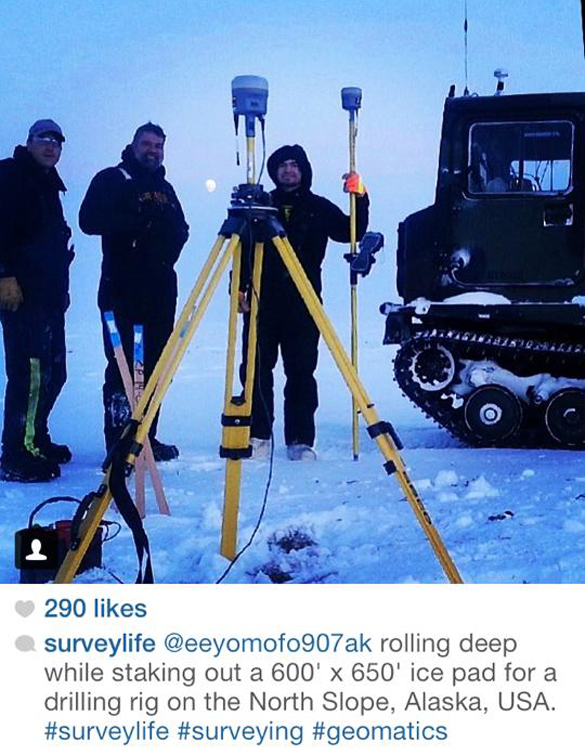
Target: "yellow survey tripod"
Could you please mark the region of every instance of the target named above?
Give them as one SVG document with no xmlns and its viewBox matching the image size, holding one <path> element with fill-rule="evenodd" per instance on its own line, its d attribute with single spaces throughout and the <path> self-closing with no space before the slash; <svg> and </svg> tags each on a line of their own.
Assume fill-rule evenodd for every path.
<svg viewBox="0 0 585 749">
<path fill-rule="evenodd" d="M 135 523 L 135 508 L 127 506 L 124 481 L 142 448 L 152 422 L 183 356 L 231 259 L 232 262 L 222 439 L 220 454 L 226 459 L 221 554 L 231 560 L 236 559 L 237 527 L 241 480 L 242 460 L 251 455 L 250 430 L 257 341 L 257 322 L 261 293 L 261 277 L 264 249 L 278 252 L 333 357 L 367 424 L 370 437 L 375 440 L 385 459 L 384 467 L 388 474 L 395 476 L 425 533 L 449 580 L 454 583 L 463 582 L 409 477 L 399 453 L 400 443 L 391 424 L 379 418 L 295 253 L 262 186 L 256 183 L 254 119 L 259 118 L 263 125 L 268 90 L 267 81 L 253 76 L 239 76 L 232 83 L 234 116 L 244 115 L 246 120 L 247 182 L 235 189 L 228 215 L 171 335 L 132 415 L 131 420 L 114 451 L 104 482 L 95 494 L 79 531 L 55 579 L 59 583 L 71 581 L 112 498 Z M 238 309 L 243 245 L 252 256 L 244 258 L 252 266 L 252 289 L 244 394 L 233 395 L 238 318 Z M 147 539 L 141 525 L 132 527 L 140 561 L 139 582 L 152 580 Z M 146 555 L 146 569 L 141 569 Z"/>
</svg>

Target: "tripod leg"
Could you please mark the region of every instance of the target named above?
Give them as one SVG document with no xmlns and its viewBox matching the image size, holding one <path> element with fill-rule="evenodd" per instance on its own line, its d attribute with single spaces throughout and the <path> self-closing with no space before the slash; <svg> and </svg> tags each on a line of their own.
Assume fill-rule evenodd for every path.
<svg viewBox="0 0 585 749">
<path fill-rule="evenodd" d="M 230 319 L 228 333 L 228 347 L 226 363 L 226 387 L 222 422 L 224 426 L 220 454 L 227 458 L 224 491 L 224 504 L 220 553 L 231 561 L 236 557 L 237 537 L 237 525 L 241 484 L 241 460 L 251 455 L 250 438 L 250 430 L 256 355 L 258 309 L 264 246 L 260 243 L 255 244 L 252 282 L 253 294 L 251 303 L 249 332 L 244 396 L 232 396 L 235 365 L 235 354 L 237 323 L 237 311 L 241 258 L 241 253 L 237 253 L 234 258 L 230 302 Z"/>
<path fill-rule="evenodd" d="M 236 247 L 240 240 L 238 234 L 233 233 L 210 279 L 209 276 L 218 258 L 226 240 L 221 234 L 217 239 L 164 350 L 133 414 L 133 421 L 142 419 L 135 440 L 139 445 L 143 445 L 155 415 L 185 352 Z M 99 487 L 80 526 L 78 543 L 74 549 L 69 549 L 55 577 L 54 583 L 67 583 L 71 582 L 99 527 L 101 521 L 112 499 L 112 493 L 109 487 L 110 468 L 103 483 Z M 129 465 L 133 465 L 136 457 L 135 452 L 131 451 L 125 460 Z M 194 309 L 197 301 L 205 287 L 199 307 Z M 161 372 L 164 372 L 163 382 L 158 382 Z M 173 360 L 170 364 L 166 358 L 172 354 Z"/>
<path fill-rule="evenodd" d="M 180 342 L 184 336 L 190 320 L 197 306 L 198 299 L 209 280 L 211 272 L 226 242 L 226 237 L 220 234 L 217 238 L 207 259 L 199 275 L 188 299 L 184 306 L 171 334 L 147 383 L 142 397 L 139 402 L 136 416 L 140 418 L 146 409 L 152 396 L 159 383 L 165 376 L 168 368 L 169 362 L 176 357 Z M 225 251 L 231 256 L 232 247 L 230 252 L 229 246 Z"/>
<path fill-rule="evenodd" d="M 99 527 L 101 521 L 111 502 L 112 495 L 107 486 L 107 475 L 105 481 L 99 488 L 86 516 L 80 526 L 79 535 L 80 541 L 75 550 L 69 549 L 54 579 L 54 583 L 70 583 L 75 575 Z"/>
<path fill-rule="evenodd" d="M 246 381 L 244 395 L 245 400 L 248 405 L 251 414 L 252 409 L 255 371 L 257 347 L 258 317 L 261 286 L 261 278 L 263 263 L 264 245 L 261 243 L 256 243 L 255 248 L 252 282 L 252 294 L 250 314 L 250 324 L 248 336 L 248 346 L 246 364 Z"/>
<path fill-rule="evenodd" d="M 132 419 L 140 421 L 136 437 L 137 442 L 144 445 L 144 440 L 156 415 L 158 409 L 171 383 L 175 373 L 202 319 L 220 280 L 234 252 L 240 241 L 239 235 L 233 234 L 210 279 L 198 305 L 191 310 L 191 315 L 186 315 L 185 322 L 172 346 L 166 345 L 149 380 Z M 172 360 L 167 361 L 166 353 L 172 353 Z M 159 373 L 163 373 L 156 382 L 157 368 Z"/>
<path fill-rule="evenodd" d="M 368 432 L 375 441 L 386 460 L 385 467 L 388 474 L 396 473 L 397 480 L 414 512 L 447 576 L 452 583 L 462 583 L 461 577 L 413 484 L 408 477 L 406 467 L 399 454 L 399 441 L 390 423 L 381 421 L 343 347 L 299 261 L 288 239 L 282 235 L 280 225 L 272 230 L 276 233 L 271 238 L 306 305 L 308 310 L 331 352 L 340 372 L 356 401 L 357 405 L 368 425 Z"/>
</svg>

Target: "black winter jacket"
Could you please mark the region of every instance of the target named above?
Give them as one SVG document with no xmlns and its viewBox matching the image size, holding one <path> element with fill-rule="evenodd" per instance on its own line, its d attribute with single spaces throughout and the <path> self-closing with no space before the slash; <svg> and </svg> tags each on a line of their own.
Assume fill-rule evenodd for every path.
<svg viewBox="0 0 585 749">
<path fill-rule="evenodd" d="M 68 307 L 69 267 L 74 253 L 67 248 L 71 232 L 65 221 L 59 193 L 66 189 L 55 168 L 47 170 L 37 163 L 24 146 L 17 146 L 13 157 L 0 161 L 0 277 L 16 277 L 22 291 L 25 305 L 30 306 L 64 310 Z"/>
<path fill-rule="evenodd" d="M 137 321 L 146 321 L 157 313 L 157 305 L 176 300 L 177 288 L 176 274 L 173 268 L 188 237 L 189 228 L 185 220 L 182 208 L 171 184 L 166 180 L 164 166 L 153 172 L 142 167 L 133 154 L 131 146 L 127 146 L 122 154 L 122 162 L 117 166 L 100 171 L 92 181 L 80 209 L 79 222 L 83 233 L 102 236 L 103 261 L 98 300 L 101 310 L 118 309 Z"/>
<path fill-rule="evenodd" d="M 278 188 L 270 193 L 272 204 L 279 208 L 279 217 L 297 256 L 319 297 L 322 289 L 321 268 L 329 238 L 338 242 L 346 243 L 350 241 L 350 219 L 343 211 L 330 201 L 311 192 L 312 169 L 304 151 L 299 145 L 281 147 L 268 159 L 267 170 L 275 183 L 278 164 L 288 159 L 296 160 L 301 170 L 302 180 L 300 187 L 292 192 L 285 192 Z M 268 246 L 265 251 L 261 291 L 262 309 L 274 315 L 279 308 L 288 317 L 298 308 L 305 308 L 285 266 L 275 248 Z M 369 213 L 369 198 L 365 195 L 356 200 L 357 240 L 361 239 L 367 228 Z"/>
</svg>

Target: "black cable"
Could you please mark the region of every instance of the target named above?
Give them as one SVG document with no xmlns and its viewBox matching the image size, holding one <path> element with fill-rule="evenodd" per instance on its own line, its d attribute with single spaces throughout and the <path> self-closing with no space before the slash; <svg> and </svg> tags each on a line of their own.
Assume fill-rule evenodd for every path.
<svg viewBox="0 0 585 749">
<path fill-rule="evenodd" d="M 116 538 L 120 533 L 122 528 L 121 524 L 117 521 L 108 521 L 102 520 L 100 524 L 105 525 L 106 531 L 106 535 L 103 539 L 102 544 L 103 544 Z M 102 565 L 101 569 L 108 574 L 113 578 L 120 584 L 126 584 L 117 575 L 110 570 L 103 566 Z M 118 526 L 111 536 L 110 534 L 110 526 Z"/>
<path fill-rule="evenodd" d="M 581 10 L 582 20 L 583 34 L 584 54 L 585 52 L 585 0 L 581 0 Z"/>
<path fill-rule="evenodd" d="M 257 184 L 260 184 L 265 165 L 266 159 L 266 151 L 265 128 L 265 121 L 264 117 L 260 116 L 259 119 L 261 125 L 262 141 L 262 161 L 260 171 L 258 177 Z"/>
<path fill-rule="evenodd" d="M 122 580 L 110 570 L 104 567 L 102 569 L 112 577 L 120 584 L 127 584 Z"/>
<path fill-rule="evenodd" d="M 104 526 L 106 530 L 106 536 L 103 538 L 102 543 L 115 539 L 120 533 L 122 528 L 121 524 L 117 521 L 110 521 L 102 520 L 100 524 Z M 110 526 L 117 526 L 114 532 L 110 535 Z"/>
</svg>

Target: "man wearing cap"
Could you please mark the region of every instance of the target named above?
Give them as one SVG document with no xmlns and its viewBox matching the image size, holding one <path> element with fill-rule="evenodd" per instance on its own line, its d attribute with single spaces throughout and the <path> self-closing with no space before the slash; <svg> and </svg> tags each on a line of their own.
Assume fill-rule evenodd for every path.
<svg viewBox="0 0 585 749">
<path fill-rule="evenodd" d="M 273 372 L 280 348 L 286 381 L 284 391 L 284 430 L 288 458 L 292 460 L 312 460 L 317 457 L 314 450 L 315 430 L 314 414 L 318 406 L 317 384 L 313 374 L 317 366 L 319 333 L 293 281 L 274 247 L 265 249 L 258 322 L 258 347 L 251 430 L 251 441 L 254 455 L 261 458 L 267 456 L 274 417 Z M 267 161 L 268 173 L 276 185 L 271 197 L 291 244 L 313 287 L 320 298 L 322 286 L 321 269 L 328 240 L 346 243 L 350 241 L 350 219 L 335 204 L 311 191 L 312 169 L 303 147 L 297 145 L 280 147 Z M 358 174 L 344 175 L 344 191 L 356 193 L 357 239 L 361 239 L 368 225 L 369 199 Z M 249 313 L 244 317 L 244 350 L 247 346 Z M 252 291 L 248 289 L 246 298 L 242 300 L 241 307 L 248 310 Z"/>
<path fill-rule="evenodd" d="M 69 303 L 69 268 L 74 252 L 69 247 L 71 232 L 64 218 L 60 195 L 66 189 L 55 168 L 60 158 L 65 138 L 59 125 L 49 118 L 35 122 L 30 128 L 26 146 L 17 146 L 12 157 L 0 161 L 0 319 L 2 324 L 7 378 L 0 464 L 0 478 L 7 481 L 48 481 L 60 475 L 59 465 L 72 459 L 68 446 L 54 443 L 49 435 L 48 417 L 66 380 L 66 361 L 64 315 Z"/>
<path fill-rule="evenodd" d="M 81 206 L 79 220 L 82 231 L 91 235 L 101 235 L 103 252 L 102 271 L 98 295 L 98 306 L 102 312 L 113 311 L 127 360 L 133 361 L 134 325 L 143 325 L 144 349 L 144 375 L 148 379 L 173 329 L 177 295 L 177 279 L 174 266 L 188 237 L 188 227 L 179 201 L 171 184 L 166 180 L 163 166 L 165 135 L 161 127 L 150 122 L 138 128 L 131 143 L 125 147 L 120 164 L 100 171 L 93 179 Z M 104 342 L 107 364 L 103 390 L 106 452 L 114 445 L 131 414 L 107 329 L 104 322 Z M 159 461 L 173 460 L 180 452 L 175 445 L 162 443 L 156 437 L 158 414 L 149 435 L 155 459 Z"/>
</svg>

